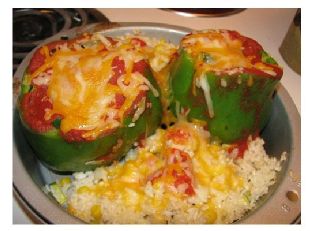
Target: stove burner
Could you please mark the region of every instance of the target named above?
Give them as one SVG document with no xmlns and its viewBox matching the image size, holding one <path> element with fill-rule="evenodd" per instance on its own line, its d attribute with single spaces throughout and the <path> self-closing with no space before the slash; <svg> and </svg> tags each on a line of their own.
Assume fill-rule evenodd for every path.
<svg viewBox="0 0 312 231">
<path fill-rule="evenodd" d="M 221 17 L 230 15 L 238 13 L 244 10 L 245 9 L 239 8 L 168 8 L 162 10 L 172 11 L 180 15 L 190 17 Z"/>
<path fill-rule="evenodd" d="M 59 32 L 70 29 L 74 27 L 81 26 L 95 22 L 110 22 L 105 16 L 95 9 L 76 9 L 70 8 L 64 9 L 54 8 L 52 9 L 13 9 L 13 71 L 15 71 L 25 56 L 34 48 L 41 43 L 47 38 Z"/>
</svg>

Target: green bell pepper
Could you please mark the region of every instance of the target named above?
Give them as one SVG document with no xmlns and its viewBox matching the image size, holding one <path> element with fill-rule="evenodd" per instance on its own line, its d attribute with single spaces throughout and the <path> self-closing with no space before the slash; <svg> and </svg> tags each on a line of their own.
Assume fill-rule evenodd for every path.
<svg viewBox="0 0 312 231">
<path fill-rule="evenodd" d="M 171 102 L 170 108 L 172 112 L 176 114 L 176 109 L 181 110 L 181 108 L 188 109 L 187 118 L 190 120 L 194 119 L 206 122 L 207 127 L 213 138 L 224 143 L 233 143 L 245 139 L 250 135 L 258 133 L 265 125 L 269 118 L 274 92 L 281 76 L 272 77 L 268 76 L 262 76 L 261 73 L 250 73 L 222 74 L 211 71 L 204 72 L 204 78 L 200 80 L 194 80 L 196 70 L 195 63 L 196 57 L 192 57 L 185 49 L 181 48 L 178 56 L 173 65 L 170 76 Z M 263 51 L 262 54 L 262 63 L 276 64 L 275 60 Z M 208 55 L 201 55 L 204 62 L 209 63 L 213 59 Z M 204 85 L 207 89 L 206 96 L 203 90 L 198 84 Z M 207 106 L 207 98 L 211 99 L 211 104 Z"/>
<path fill-rule="evenodd" d="M 23 120 L 23 115 L 19 107 L 19 112 L 23 131 L 29 143 L 34 150 L 37 156 L 46 166 L 55 171 L 60 172 L 85 171 L 94 169 L 99 166 L 111 164 L 113 161 L 121 159 L 133 145 L 136 142 L 154 132 L 160 123 L 162 112 L 160 97 L 155 97 L 151 91 L 148 90 L 146 100 L 151 103 L 152 107 L 146 107 L 144 112 L 140 116 L 133 127 L 128 125 L 132 122 L 132 115 L 128 115 L 124 120 L 122 126 L 116 129 L 111 133 L 92 141 L 78 142 L 66 142 L 60 134 L 59 126 L 61 121 L 57 120 L 53 122 L 54 128 L 44 133 L 39 133 L 32 130 Z M 152 85 L 160 92 L 159 88 L 149 68 L 145 68 L 145 75 Z M 31 90 L 30 84 L 28 80 L 23 78 L 22 85 L 22 89 L 20 97 L 21 100 L 27 92 Z"/>
</svg>

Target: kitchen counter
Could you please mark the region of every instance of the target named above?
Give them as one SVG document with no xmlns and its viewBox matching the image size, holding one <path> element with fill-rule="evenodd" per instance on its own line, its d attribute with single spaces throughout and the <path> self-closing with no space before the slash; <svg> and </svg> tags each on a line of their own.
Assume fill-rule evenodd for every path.
<svg viewBox="0 0 312 231">
<path fill-rule="evenodd" d="M 193 29 L 198 29 L 217 28 L 237 30 L 244 35 L 254 38 L 275 58 L 280 65 L 284 67 L 284 74 L 281 82 L 292 98 L 299 112 L 301 111 L 301 80 L 300 75 L 297 74 L 285 63 L 278 50 L 284 38 L 296 12 L 296 9 L 247 9 L 237 14 L 225 17 L 216 17 L 212 18 L 206 17 L 185 17 L 172 12 L 158 9 L 97 9 L 100 11 L 112 22 L 155 22 L 181 26 Z M 13 203 L 13 224 L 29 224 L 34 222 L 29 216 L 25 214 L 14 198 Z"/>
</svg>

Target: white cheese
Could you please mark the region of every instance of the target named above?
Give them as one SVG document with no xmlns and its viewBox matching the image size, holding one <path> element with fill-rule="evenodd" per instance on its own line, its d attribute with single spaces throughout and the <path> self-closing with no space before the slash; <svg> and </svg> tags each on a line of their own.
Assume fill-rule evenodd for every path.
<svg viewBox="0 0 312 231">
<path fill-rule="evenodd" d="M 205 98 L 208 109 L 209 114 L 210 118 L 213 118 L 214 116 L 213 104 L 210 93 L 210 87 L 207 79 L 205 74 L 202 74 L 199 79 L 199 83 L 204 93 Z"/>
</svg>

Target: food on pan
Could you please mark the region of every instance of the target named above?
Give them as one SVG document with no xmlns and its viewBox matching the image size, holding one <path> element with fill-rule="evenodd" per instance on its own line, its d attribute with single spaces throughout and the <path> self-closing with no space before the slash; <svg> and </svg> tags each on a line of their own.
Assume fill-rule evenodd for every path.
<svg viewBox="0 0 312 231">
<path fill-rule="evenodd" d="M 49 186 L 47 188 L 70 213 L 88 223 L 191 223 L 230 223 L 242 218 L 246 212 L 255 207 L 257 200 L 263 195 L 267 193 L 270 185 L 274 184 L 277 172 L 281 170 L 281 165 L 286 156 L 283 154 L 280 160 L 268 156 L 263 147 L 263 142 L 262 138 L 248 139 L 248 147 L 243 156 L 237 157 L 232 156 L 233 145 L 220 145 L 211 143 L 210 134 L 201 125 L 181 120 L 166 130 L 160 129 L 146 140 L 145 145 L 130 151 L 124 161 L 105 167 L 98 168 L 94 171 L 74 173 L 73 178 L 63 178 Z"/>
<path fill-rule="evenodd" d="M 153 133 L 160 123 L 162 113 L 159 87 L 153 76 L 152 72 L 158 74 L 168 63 L 171 55 L 176 49 L 165 42 L 132 35 L 113 38 L 104 36 L 99 33 L 87 34 L 71 40 L 51 42 L 36 50 L 23 77 L 19 110 L 26 136 L 29 142 L 42 162 L 52 169 L 59 171 L 80 171 L 92 169 L 99 165 L 108 164 L 120 159 L 133 145 Z"/>
<path fill-rule="evenodd" d="M 264 149 L 260 133 L 269 116 L 273 92 L 282 75 L 282 70 L 257 42 L 233 31 L 223 30 L 207 30 L 188 34 L 182 40 L 179 48 L 167 41 L 150 38 L 138 33 L 115 37 L 105 37 L 102 33 L 88 34 L 72 40 L 55 42 L 45 45 L 36 51 L 23 78 L 20 100 L 20 114 L 27 138 L 41 160 L 50 168 L 60 171 L 76 171 L 69 177 L 63 177 L 45 187 L 45 192 L 50 194 L 71 214 L 89 223 L 232 223 L 244 217 L 275 182 L 286 156 L 284 152 L 279 159 L 269 156 Z"/>
<path fill-rule="evenodd" d="M 205 31 L 199 31 L 188 34 L 181 40 L 179 54 L 175 62 L 171 75 L 172 102 L 171 107 L 172 111 L 181 110 L 187 113 L 188 118 L 206 121 L 208 129 L 211 134 L 215 139 L 225 143 L 229 143 L 238 142 L 246 139 L 250 134 L 255 135 L 261 131 L 269 118 L 272 100 L 276 86 L 281 78 L 283 72 L 276 62 L 262 47 L 259 43 L 252 39 L 244 36 L 235 31 L 225 30 L 209 30 Z"/>
</svg>

